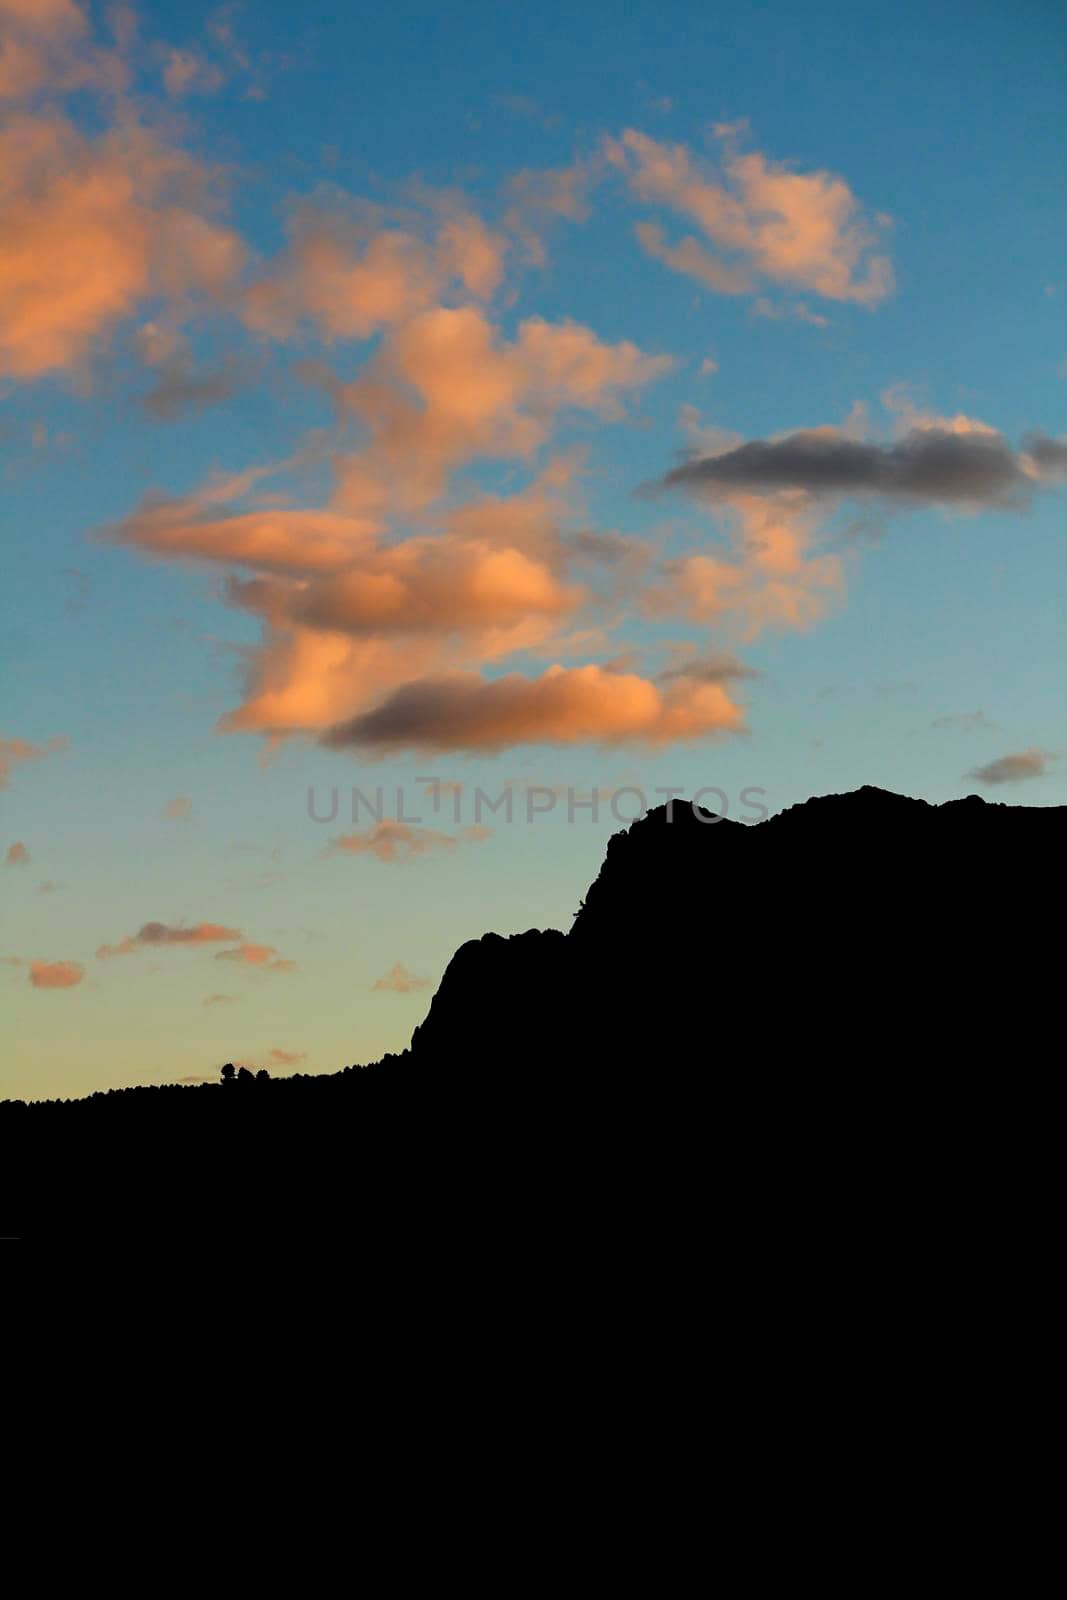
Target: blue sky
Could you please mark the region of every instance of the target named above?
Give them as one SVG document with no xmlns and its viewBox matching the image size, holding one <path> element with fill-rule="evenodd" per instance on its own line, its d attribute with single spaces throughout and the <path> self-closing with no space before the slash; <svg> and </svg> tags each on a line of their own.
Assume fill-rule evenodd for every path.
<svg viewBox="0 0 1067 1600">
<path fill-rule="evenodd" d="M 456 944 L 483 931 L 568 924 L 619 817 L 566 821 L 566 799 L 532 823 L 473 817 L 473 789 L 525 788 L 720 787 L 737 816 L 747 787 L 771 810 L 868 781 L 939 802 L 971 791 L 1019 805 L 1066 803 L 1064 493 L 1067 374 L 1063 13 L 1053 4 L 609 6 L 328 7 L 141 5 L 134 18 L 61 0 L 0 0 L 0 523 L 7 553 L 2 629 L 0 946 L 8 1039 L 0 1092 L 41 1096 L 215 1074 L 223 1059 L 322 1072 L 404 1046 Z M 388 828 L 344 815 L 351 785 L 386 787 Z M 465 785 L 458 819 L 419 795 L 425 774 Z M 336 826 L 308 819 L 308 786 L 325 802 L 335 784 L 343 804 Z M 395 825 L 397 785 L 420 823 Z"/>
</svg>

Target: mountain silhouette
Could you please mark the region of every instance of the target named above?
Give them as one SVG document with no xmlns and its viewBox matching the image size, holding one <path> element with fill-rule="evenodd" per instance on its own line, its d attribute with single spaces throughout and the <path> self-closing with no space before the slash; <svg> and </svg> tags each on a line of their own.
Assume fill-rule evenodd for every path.
<svg viewBox="0 0 1067 1600">
<path fill-rule="evenodd" d="M 992 1163 L 1032 1189 L 1045 1169 L 1020 1159 L 1051 1127 L 1042 1109 L 1051 1076 L 1040 1024 L 1057 994 L 1060 958 L 1045 917 L 1067 824 L 1067 808 L 1012 807 L 969 798 L 937 805 L 870 788 L 813 799 L 759 823 L 731 822 L 676 799 L 616 834 L 568 929 L 485 935 L 456 951 L 406 1052 L 334 1074 L 270 1079 L 230 1073 L 222 1084 L 113 1091 L 81 1100 L 0 1104 L 3 1233 L 201 1234 L 225 1214 L 238 1229 L 292 1234 L 462 1227 L 476 1231 L 585 1226 L 606 1206 L 614 1237 L 670 1214 L 674 1241 L 716 1203 L 751 1217 L 789 1189 L 809 1219 L 848 1202 L 905 1208 Z"/>
</svg>

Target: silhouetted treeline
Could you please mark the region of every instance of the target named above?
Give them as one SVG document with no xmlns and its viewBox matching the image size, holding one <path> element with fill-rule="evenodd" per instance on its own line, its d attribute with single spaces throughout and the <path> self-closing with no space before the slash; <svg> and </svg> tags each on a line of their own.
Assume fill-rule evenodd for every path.
<svg viewBox="0 0 1067 1600">
<path fill-rule="evenodd" d="M 213 1084 L 108 1091 L 75 1101 L 0 1104 L 0 1176 L 6 1233 L 198 1234 L 226 1214 L 250 1228 L 297 1235 L 412 1225 L 500 1230 L 568 1217 L 640 1238 L 669 1215 L 686 1233 L 721 1232 L 773 1205 L 786 1232 L 793 1206 L 837 1229 L 860 1194 L 884 1221 L 939 1186 L 995 1183 L 998 1170 L 1037 1194 L 1048 1174 L 1021 1154 L 1047 1136 L 1053 1067 L 1058 1059 L 1040 1025 L 1059 995 L 1060 948 L 1043 915 L 1055 898 L 1067 810 L 990 805 L 974 797 L 937 807 L 875 789 L 813 800 L 756 825 L 713 819 L 676 800 L 616 835 L 570 929 L 483 936 L 457 950 L 407 1052 L 333 1075 L 274 1077 L 242 1069 Z"/>
</svg>

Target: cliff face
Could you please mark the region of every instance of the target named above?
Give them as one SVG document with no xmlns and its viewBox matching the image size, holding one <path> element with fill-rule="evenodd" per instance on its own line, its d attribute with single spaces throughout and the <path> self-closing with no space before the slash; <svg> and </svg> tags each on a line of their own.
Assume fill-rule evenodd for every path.
<svg viewBox="0 0 1067 1600">
<path fill-rule="evenodd" d="M 852 793 L 819 797 L 757 824 L 697 818 L 686 802 L 658 808 L 611 839 L 603 865 L 568 933 L 531 931 L 505 940 L 492 933 L 458 950 L 411 1045 L 415 1064 L 465 1062 L 487 1074 L 513 1063 L 581 1077 L 641 1074 L 660 1062 L 783 1070 L 795 1066 L 973 1067 L 993 1059 L 1016 1065 L 1032 1039 L 1036 1011 L 1049 1002 L 1054 943 L 1040 916 L 1067 830 L 1067 808 L 1039 809 L 990 804 L 974 796 L 937 806 L 868 787 Z"/>
<path fill-rule="evenodd" d="M 812 1251 L 823 1250 L 835 1288 L 852 1290 L 857 1263 L 878 1262 L 873 1294 L 881 1308 L 885 1262 L 902 1261 L 936 1290 L 966 1241 L 984 1272 L 991 1248 L 1047 1273 L 1058 1164 L 1058 1102 L 1062 961 L 1057 914 L 1067 810 L 993 806 L 973 797 L 937 807 L 870 789 L 813 800 L 754 826 L 697 819 L 686 804 L 655 811 L 614 837 L 572 929 L 476 939 L 455 953 L 410 1051 L 364 1070 L 273 1080 L 261 1089 L 143 1089 L 62 1104 L 0 1106 L 0 1232 L 187 1235 L 192 1217 L 232 1243 L 253 1220 L 300 1243 L 331 1229 L 384 1244 L 403 1263 L 430 1238 L 449 1264 L 458 1243 L 485 1252 L 489 1276 L 536 1244 L 584 1279 L 591 1263 L 614 1258 L 628 1275 L 635 1259 L 705 1291 L 701 1263 L 732 1249 L 748 1272 L 811 1292 Z"/>
</svg>

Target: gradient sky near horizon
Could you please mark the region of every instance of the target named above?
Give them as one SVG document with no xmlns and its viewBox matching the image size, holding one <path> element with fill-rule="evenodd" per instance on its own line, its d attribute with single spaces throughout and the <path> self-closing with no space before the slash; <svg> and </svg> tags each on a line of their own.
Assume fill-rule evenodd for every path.
<svg viewBox="0 0 1067 1600">
<path fill-rule="evenodd" d="M 939 802 L 972 792 L 1017 805 L 1067 804 L 1067 442 L 1067 7 L 1049 0 L 876 4 L 450 5 L 78 5 L 75 0 L 0 0 L 0 522 L 6 551 L 0 704 L 0 970 L 6 1024 L 0 1096 L 63 1097 L 126 1084 L 216 1078 L 221 1062 L 322 1072 L 404 1047 L 456 946 L 485 931 L 568 925 L 611 835 L 637 807 L 633 792 L 568 819 L 566 792 L 718 789 L 731 817 L 778 811 L 814 794 L 872 783 Z M 515 820 L 474 810 L 474 793 L 511 787 Z M 384 791 L 383 822 L 351 815 L 352 788 Z"/>
</svg>

